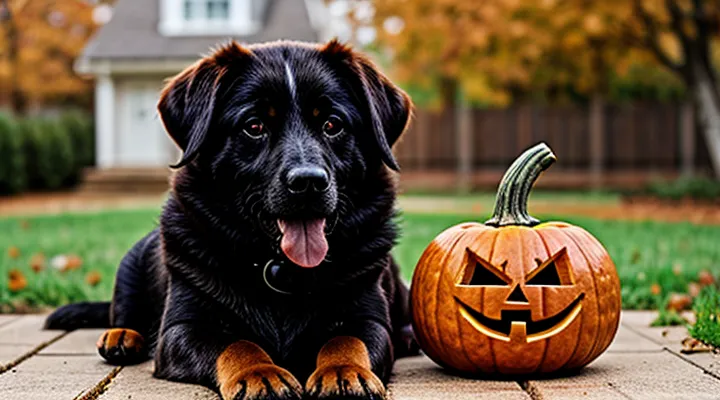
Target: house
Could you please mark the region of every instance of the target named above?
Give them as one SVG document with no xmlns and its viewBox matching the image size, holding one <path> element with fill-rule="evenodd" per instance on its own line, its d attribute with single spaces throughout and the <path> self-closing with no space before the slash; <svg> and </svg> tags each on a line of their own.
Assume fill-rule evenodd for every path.
<svg viewBox="0 0 720 400">
<path fill-rule="evenodd" d="M 178 160 L 179 152 L 165 133 L 156 111 L 158 96 L 166 78 L 173 76 L 218 44 L 232 38 L 240 42 L 249 43 L 285 39 L 315 41 L 329 39 L 326 10 L 322 0 L 118 0 L 111 19 L 88 45 L 76 63 L 76 71 L 95 77 L 96 155 L 98 169 L 166 167 Z"/>
</svg>

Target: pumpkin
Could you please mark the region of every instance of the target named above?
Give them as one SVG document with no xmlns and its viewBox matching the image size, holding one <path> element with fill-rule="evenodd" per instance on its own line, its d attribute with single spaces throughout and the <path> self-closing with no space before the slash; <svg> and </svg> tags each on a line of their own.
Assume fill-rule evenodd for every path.
<svg viewBox="0 0 720 400">
<path fill-rule="evenodd" d="M 619 280 L 613 262 L 599 241 L 582 228 L 563 222 L 541 222 L 527 214 L 527 202 L 531 187 L 540 174 L 556 160 L 548 145 L 541 143 L 522 154 L 511 166 L 500 182 L 493 217 L 485 223 L 463 223 L 448 229 L 435 238 L 421 256 L 414 273 L 411 289 L 413 327 L 420 346 L 429 357 L 442 366 L 468 374 L 488 373 L 511 374 L 549 373 L 579 369 L 597 358 L 612 342 L 619 324 L 621 302 Z"/>
</svg>

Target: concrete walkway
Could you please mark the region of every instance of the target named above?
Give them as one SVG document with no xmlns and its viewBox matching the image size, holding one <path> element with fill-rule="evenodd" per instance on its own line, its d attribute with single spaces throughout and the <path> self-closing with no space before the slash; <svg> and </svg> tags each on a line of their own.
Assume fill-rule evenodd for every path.
<svg viewBox="0 0 720 400">
<path fill-rule="evenodd" d="M 390 392 L 393 400 L 497 399 L 720 399 L 720 356 L 709 353 L 686 355 L 680 353 L 680 341 L 687 335 L 684 328 L 648 328 L 653 312 L 625 312 L 617 339 L 606 353 L 576 376 L 544 380 L 517 381 L 469 380 L 449 375 L 424 357 L 400 360 L 396 365 Z M 200 386 L 180 384 L 152 379 L 152 363 L 129 367 L 115 367 L 105 364 L 96 353 L 95 342 L 102 331 L 90 330 L 67 333 L 41 330 L 44 317 L 0 315 L 0 400 L 122 399 L 143 400 L 183 400 L 218 399 L 214 393 Z"/>
</svg>

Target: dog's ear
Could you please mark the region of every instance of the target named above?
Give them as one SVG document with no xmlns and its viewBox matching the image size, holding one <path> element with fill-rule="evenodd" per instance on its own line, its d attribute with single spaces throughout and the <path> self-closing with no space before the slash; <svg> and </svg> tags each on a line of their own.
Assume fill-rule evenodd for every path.
<svg viewBox="0 0 720 400">
<path fill-rule="evenodd" d="M 399 167 L 392 153 L 392 147 L 397 140 L 405 131 L 409 125 L 413 106 L 409 96 L 394 84 L 367 58 L 354 52 L 349 46 L 342 44 L 336 40 L 332 40 L 321 48 L 322 52 L 328 56 L 342 59 L 356 76 L 361 87 L 361 94 L 366 101 L 376 143 L 379 149 L 382 161 L 393 170 L 398 171 Z"/>
<path fill-rule="evenodd" d="M 196 157 L 207 137 L 214 114 L 222 79 L 231 64 L 251 53 L 235 42 L 231 42 L 215 51 L 212 55 L 200 60 L 170 80 L 162 91 L 158 105 L 159 114 L 167 132 L 183 152 L 182 159 L 171 168 L 180 168 L 188 164 Z"/>
</svg>

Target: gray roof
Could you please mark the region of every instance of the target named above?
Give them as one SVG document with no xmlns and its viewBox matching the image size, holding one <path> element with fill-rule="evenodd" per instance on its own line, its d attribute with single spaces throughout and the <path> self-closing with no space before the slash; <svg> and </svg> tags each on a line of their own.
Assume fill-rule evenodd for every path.
<svg viewBox="0 0 720 400">
<path fill-rule="evenodd" d="M 164 36 L 158 31 L 159 19 L 159 0 L 117 0 L 112 20 L 100 29 L 99 33 L 94 37 L 85 49 L 82 57 L 88 61 L 104 59 L 193 59 L 207 52 L 217 44 L 232 38 L 242 42 L 250 43 L 286 39 L 305 41 L 318 41 L 318 34 L 311 22 L 304 0 L 269 0 L 264 18 L 264 26 L 258 33 L 248 36 L 204 36 L 170 37 Z"/>
</svg>

